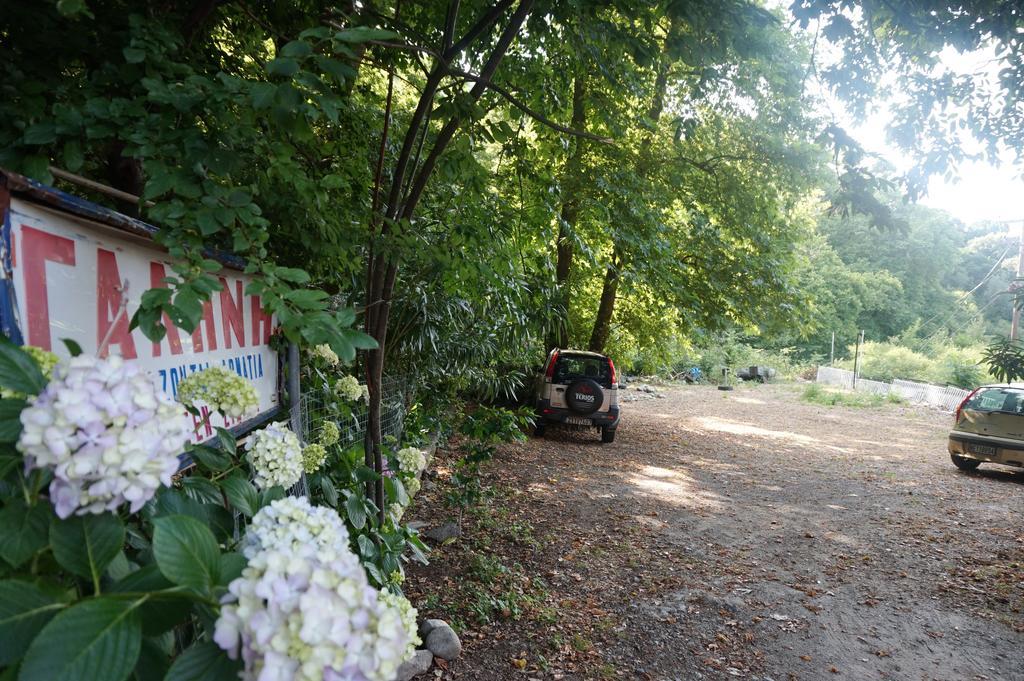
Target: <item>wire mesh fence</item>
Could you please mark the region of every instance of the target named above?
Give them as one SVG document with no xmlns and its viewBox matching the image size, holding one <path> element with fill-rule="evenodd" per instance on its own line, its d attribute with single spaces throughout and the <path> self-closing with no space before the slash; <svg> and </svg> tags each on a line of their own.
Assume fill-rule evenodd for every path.
<svg viewBox="0 0 1024 681">
<path fill-rule="evenodd" d="M 367 406 L 363 400 L 348 404 L 350 414 L 338 413 L 330 405 L 329 395 L 320 390 L 306 390 L 301 393 L 300 403 L 299 435 L 303 442 L 315 441 L 326 422 L 333 421 L 338 426 L 340 433 L 339 444 L 344 448 L 362 442 L 365 436 L 367 425 Z M 384 438 L 391 436 L 400 441 L 404 430 L 405 419 L 414 397 L 414 382 L 405 376 L 385 376 L 382 383 L 381 418 L 381 433 Z"/>
<path fill-rule="evenodd" d="M 853 372 L 837 368 L 820 366 L 817 371 L 816 382 L 879 395 L 895 394 L 913 403 L 930 405 L 951 412 L 966 398 L 970 391 L 950 386 L 940 386 L 897 379 L 891 383 L 887 383 L 859 378 L 855 381 Z"/>
</svg>

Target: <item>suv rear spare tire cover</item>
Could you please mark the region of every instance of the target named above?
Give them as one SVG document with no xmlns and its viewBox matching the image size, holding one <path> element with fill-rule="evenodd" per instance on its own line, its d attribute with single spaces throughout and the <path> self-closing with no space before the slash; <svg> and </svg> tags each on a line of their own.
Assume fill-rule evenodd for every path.
<svg viewBox="0 0 1024 681">
<path fill-rule="evenodd" d="M 588 378 L 581 378 L 570 384 L 566 390 L 566 401 L 570 409 L 574 412 L 588 415 L 597 411 L 603 402 L 604 397 L 602 387 L 595 381 Z"/>
</svg>

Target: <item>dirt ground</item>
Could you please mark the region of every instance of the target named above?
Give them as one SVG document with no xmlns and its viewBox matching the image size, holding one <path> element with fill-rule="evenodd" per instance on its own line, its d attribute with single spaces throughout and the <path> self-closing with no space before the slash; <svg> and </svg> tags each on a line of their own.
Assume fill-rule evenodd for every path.
<svg viewBox="0 0 1024 681">
<path fill-rule="evenodd" d="M 951 416 L 930 409 L 893 405 L 871 408 L 822 407 L 801 402 L 799 386 L 769 385 L 720 392 L 713 387 L 671 387 L 655 398 L 632 391 L 615 443 L 603 445 L 593 432 L 549 431 L 545 438 L 505 446 L 486 470 L 492 496 L 462 519 L 463 536 L 435 547 L 429 566 L 411 569 L 406 591 L 424 616 L 446 618 L 463 631 L 464 656 L 430 673 L 445 679 L 834 679 L 1024 679 L 1024 472 L 985 465 L 970 475 L 954 469 L 944 449 Z M 435 475 L 418 498 L 412 518 L 433 527 L 454 514 L 444 502 L 447 475 L 456 452 L 440 452 Z"/>
</svg>

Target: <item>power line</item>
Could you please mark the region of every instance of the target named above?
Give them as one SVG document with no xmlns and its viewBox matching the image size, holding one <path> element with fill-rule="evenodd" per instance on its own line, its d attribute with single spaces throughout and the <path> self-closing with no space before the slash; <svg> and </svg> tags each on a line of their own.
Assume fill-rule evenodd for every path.
<svg viewBox="0 0 1024 681">
<path fill-rule="evenodd" d="M 1005 258 L 1011 247 L 1007 246 L 996 262 L 982 280 L 969 291 L 952 304 L 953 307 L 957 307 L 966 300 L 992 277 Z M 955 309 L 953 313 L 939 326 L 940 332 L 961 310 Z M 922 329 L 942 314 L 942 311 L 934 315 L 926 321 L 922 323 L 920 328 Z M 994 300 L 986 304 L 986 307 L 991 304 Z"/>
</svg>

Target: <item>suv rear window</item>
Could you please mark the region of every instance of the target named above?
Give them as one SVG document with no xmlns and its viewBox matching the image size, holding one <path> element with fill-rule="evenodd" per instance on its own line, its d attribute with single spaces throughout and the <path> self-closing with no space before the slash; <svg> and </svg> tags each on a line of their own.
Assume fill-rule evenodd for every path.
<svg viewBox="0 0 1024 681">
<path fill-rule="evenodd" d="M 603 358 L 562 354 L 558 357 L 553 376 L 553 382 L 557 384 L 567 384 L 580 378 L 590 378 L 596 381 L 605 388 L 611 388 L 611 373 L 608 359 Z"/>
<path fill-rule="evenodd" d="M 1024 414 L 1024 390 L 1011 388 L 989 388 L 981 390 L 971 397 L 969 401 L 964 405 L 964 409 L 985 412 L 1005 412 L 1019 414 Z"/>
</svg>

